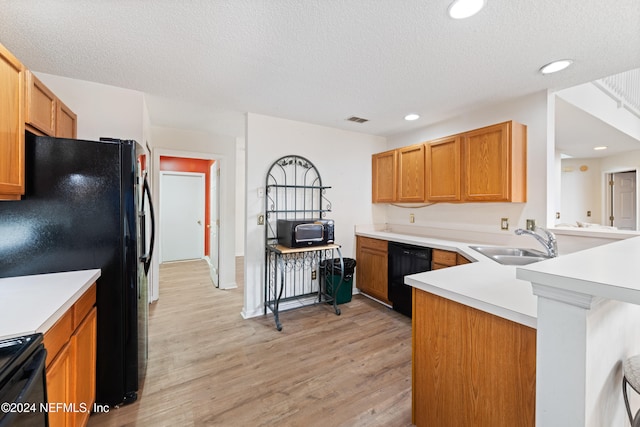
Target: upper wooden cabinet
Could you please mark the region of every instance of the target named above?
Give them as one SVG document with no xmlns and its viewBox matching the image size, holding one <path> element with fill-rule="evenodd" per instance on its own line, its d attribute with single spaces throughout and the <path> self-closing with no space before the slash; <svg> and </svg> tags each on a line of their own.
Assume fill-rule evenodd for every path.
<svg viewBox="0 0 640 427">
<path fill-rule="evenodd" d="M 372 200 L 374 203 L 383 202 L 392 202 L 396 201 L 397 180 L 396 173 L 397 153 L 396 149 L 381 153 L 372 155 Z"/>
<path fill-rule="evenodd" d="M 25 128 L 38 135 L 54 136 L 68 138 L 77 138 L 77 116 L 65 105 L 12 54 L 0 43 L 0 200 L 19 200 L 25 192 L 25 155 L 24 148 Z"/>
<path fill-rule="evenodd" d="M 459 201 L 461 196 L 461 178 L 460 169 L 461 159 L 460 148 L 461 144 L 459 135 L 455 135 L 430 142 L 426 146 L 426 199 L 431 202 L 446 201 Z"/>
<path fill-rule="evenodd" d="M 64 103 L 58 99 L 56 113 L 56 131 L 55 135 L 60 138 L 64 138 L 75 139 L 77 136 L 77 115 L 68 107 Z"/>
<path fill-rule="evenodd" d="M 527 153 L 526 134 L 526 126 L 513 121 L 509 121 L 459 134 L 378 154 L 373 154 L 373 202 L 526 202 L 526 157 Z M 392 165 L 396 165 L 395 172 L 392 172 Z"/>
<path fill-rule="evenodd" d="M 25 67 L 4 46 L 0 45 L 0 200 L 19 200 L 24 193 L 24 107 L 24 79 Z"/>
<path fill-rule="evenodd" d="M 510 121 L 463 133 L 462 139 L 463 200 L 468 201 L 526 202 L 526 127 L 516 122 Z"/>
<path fill-rule="evenodd" d="M 394 202 L 423 202 L 425 198 L 425 148 L 423 144 L 419 144 L 372 155 L 372 199 L 373 203 Z"/>
<path fill-rule="evenodd" d="M 425 148 L 424 144 L 418 144 L 398 149 L 398 167 L 397 174 L 398 184 L 397 201 L 402 202 L 423 202 L 425 198 Z"/>
<path fill-rule="evenodd" d="M 24 65 L 4 47 L 0 44 L 0 200 L 19 200 L 24 193 Z"/>
<path fill-rule="evenodd" d="M 56 122 L 56 104 L 57 98 L 32 72 L 27 70 L 26 73 L 26 110 L 25 124 L 29 125 L 37 129 L 36 133 L 40 133 L 50 136 L 55 136 Z"/>
<path fill-rule="evenodd" d="M 66 138 L 76 138 L 77 130 L 77 115 L 68 107 L 31 72 L 27 70 L 26 99 L 26 116 L 25 121 L 28 129 L 36 134 Z"/>
</svg>

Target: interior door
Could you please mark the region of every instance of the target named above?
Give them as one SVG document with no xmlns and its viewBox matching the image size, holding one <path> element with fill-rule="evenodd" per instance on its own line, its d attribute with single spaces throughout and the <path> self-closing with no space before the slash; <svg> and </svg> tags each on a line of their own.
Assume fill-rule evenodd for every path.
<svg viewBox="0 0 640 427">
<path fill-rule="evenodd" d="M 612 225 L 619 229 L 632 230 L 636 230 L 636 171 L 629 172 L 613 173 L 613 190 L 612 211 L 613 221 Z"/>
<path fill-rule="evenodd" d="M 196 259 L 201 259 L 204 255 L 205 181 L 205 174 L 199 173 L 161 172 L 160 193 L 160 261 L 163 262 Z"/>
</svg>

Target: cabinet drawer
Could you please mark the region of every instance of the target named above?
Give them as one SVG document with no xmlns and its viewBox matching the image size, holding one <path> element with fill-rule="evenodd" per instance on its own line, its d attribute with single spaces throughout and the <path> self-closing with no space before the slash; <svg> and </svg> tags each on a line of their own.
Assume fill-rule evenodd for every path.
<svg viewBox="0 0 640 427">
<path fill-rule="evenodd" d="M 432 259 L 433 263 L 438 264 L 442 264 L 448 266 L 452 266 L 456 265 L 457 257 L 457 253 L 455 252 L 435 249 L 432 252 Z"/>
<path fill-rule="evenodd" d="M 73 307 L 73 329 L 75 330 L 82 321 L 90 311 L 96 302 L 96 283 L 94 283 L 78 300 Z"/>
<path fill-rule="evenodd" d="M 73 327 L 72 310 L 67 310 L 63 316 L 44 334 L 44 345 L 47 351 L 46 364 L 48 366 L 60 351 L 68 342 L 74 329 Z"/>
<path fill-rule="evenodd" d="M 386 253 L 388 249 L 388 243 L 386 240 L 382 240 L 364 237 L 358 237 L 361 247 L 373 250 L 385 252 Z"/>
</svg>

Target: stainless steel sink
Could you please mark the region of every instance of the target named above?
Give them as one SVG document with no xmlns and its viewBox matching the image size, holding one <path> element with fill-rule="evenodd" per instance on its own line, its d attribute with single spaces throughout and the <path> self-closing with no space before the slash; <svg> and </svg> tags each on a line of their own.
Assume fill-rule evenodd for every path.
<svg viewBox="0 0 640 427">
<path fill-rule="evenodd" d="M 495 246 L 470 246 L 470 248 L 475 250 L 492 259 L 504 265 L 525 265 L 545 260 L 550 258 L 548 255 L 542 252 L 531 249 L 527 249 Z"/>
</svg>

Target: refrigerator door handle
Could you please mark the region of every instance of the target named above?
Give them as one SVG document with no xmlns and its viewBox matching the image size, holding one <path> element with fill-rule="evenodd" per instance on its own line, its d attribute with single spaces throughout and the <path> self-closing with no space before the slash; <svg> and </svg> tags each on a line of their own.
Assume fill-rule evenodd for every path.
<svg viewBox="0 0 640 427">
<path fill-rule="evenodd" d="M 145 194 L 149 201 L 149 211 L 151 219 L 151 235 L 149 249 L 145 254 L 140 257 L 140 261 L 142 262 L 144 267 L 145 275 L 147 275 L 150 268 L 154 248 L 155 238 L 155 218 L 153 205 L 151 195 L 146 173 L 143 179 L 143 192 L 144 194 L 142 200 L 142 211 L 144 211 L 144 204 L 145 198 L 144 196 Z"/>
</svg>

